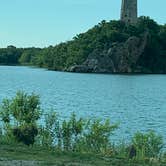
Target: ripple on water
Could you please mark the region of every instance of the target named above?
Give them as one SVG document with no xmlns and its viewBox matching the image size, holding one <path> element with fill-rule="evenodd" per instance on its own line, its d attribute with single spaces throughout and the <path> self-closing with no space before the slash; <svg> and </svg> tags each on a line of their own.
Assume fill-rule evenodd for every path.
<svg viewBox="0 0 166 166">
<path fill-rule="evenodd" d="M 42 107 L 46 112 L 52 109 L 56 110 L 62 118 L 68 118 L 71 113 L 76 112 L 77 116 L 88 118 L 100 118 L 105 119 L 109 118 L 113 122 L 120 122 L 119 129 L 115 131 L 113 139 L 117 140 L 122 139 L 129 139 L 134 132 L 139 131 L 147 131 L 152 129 L 163 135 L 166 141 L 165 123 L 166 115 L 166 88 L 165 84 L 166 80 L 166 75 L 117 75 L 83 74 L 66 73 L 49 71 L 42 69 L 24 67 L 8 66 L 0 66 L 0 79 L 1 77 L 0 86 L 0 101 L 6 97 L 11 97 L 15 95 L 16 91 L 23 90 L 27 92 L 35 92 L 41 96 Z"/>
</svg>

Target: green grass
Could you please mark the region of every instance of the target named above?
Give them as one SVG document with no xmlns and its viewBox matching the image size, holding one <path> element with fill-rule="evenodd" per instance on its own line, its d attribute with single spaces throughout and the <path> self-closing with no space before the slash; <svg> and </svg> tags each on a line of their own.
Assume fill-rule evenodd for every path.
<svg viewBox="0 0 166 166">
<path fill-rule="evenodd" d="M 166 166 L 166 162 L 160 162 L 148 163 L 141 161 L 140 162 L 136 161 L 135 162 L 130 160 L 130 161 L 126 159 L 113 157 L 105 157 L 101 155 L 93 154 L 89 153 L 83 154 L 77 153 L 61 152 L 45 149 L 47 148 L 35 147 L 29 147 L 22 145 L 1 145 L 0 148 L 0 166 L 2 165 L 2 162 L 7 161 L 11 161 L 15 160 L 20 161 L 29 161 L 29 166 L 31 166 L 31 161 L 36 161 L 35 165 L 51 166 L 55 165 L 60 166 L 66 166 L 64 165 L 71 166 Z"/>
</svg>

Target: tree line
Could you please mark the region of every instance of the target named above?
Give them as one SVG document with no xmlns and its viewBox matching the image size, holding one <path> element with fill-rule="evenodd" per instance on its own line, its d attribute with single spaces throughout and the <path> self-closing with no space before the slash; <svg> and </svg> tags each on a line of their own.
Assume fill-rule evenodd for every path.
<svg viewBox="0 0 166 166">
<path fill-rule="evenodd" d="M 109 49 L 114 42 L 118 43 L 125 42 L 129 37 L 134 36 L 140 37 L 144 33 L 148 31 L 149 35 L 148 42 L 146 47 L 137 64 L 150 72 L 166 72 L 166 25 L 160 25 L 156 22 L 148 17 L 143 16 L 138 19 L 137 25 L 127 25 L 121 21 L 117 21 L 113 20 L 108 22 L 104 20 L 97 25 L 87 31 L 87 32 L 76 35 L 71 41 L 64 42 L 54 46 L 50 46 L 45 48 L 17 48 L 13 46 L 9 46 L 6 48 L 0 48 L 0 64 L 10 65 L 14 64 L 19 65 L 31 65 L 35 66 L 42 67 L 53 70 L 65 70 L 69 67 L 73 65 L 78 65 L 83 63 L 92 52 L 96 51 L 101 51 Z"/>
</svg>

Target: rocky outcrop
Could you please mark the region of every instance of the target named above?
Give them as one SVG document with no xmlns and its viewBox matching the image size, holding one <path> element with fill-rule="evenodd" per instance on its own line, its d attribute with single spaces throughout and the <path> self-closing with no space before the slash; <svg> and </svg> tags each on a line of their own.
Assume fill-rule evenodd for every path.
<svg viewBox="0 0 166 166">
<path fill-rule="evenodd" d="M 102 51 L 96 50 L 91 53 L 86 60 L 82 65 L 76 65 L 69 68 L 68 71 L 73 72 L 85 72 L 104 73 L 126 73 L 137 72 L 141 72 L 141 71 L 140 67 L 136 65 L 139 58 L 143 53 L 145 49 L 147 42 L 148 36 L 148 32 L 146 32 L 140 37 L 131 36 L 126 42 L 122 43 L 118 43 L 118 42 L 112 44 L 110 48 Z"/>
</svg>

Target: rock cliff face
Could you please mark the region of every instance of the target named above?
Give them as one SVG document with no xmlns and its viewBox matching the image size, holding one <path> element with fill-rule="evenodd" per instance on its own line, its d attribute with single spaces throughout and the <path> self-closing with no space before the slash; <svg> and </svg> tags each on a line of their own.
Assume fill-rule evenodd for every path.
<svg viewBox="0 0 166 166">
<path fill-rule="evenodd" d="M 144 33 L 141 37 L 137 37 L 133 36 L 129 38 L 126 42 L 122 43 L 118 43 L 118 42 L 112 44 L 110 48 L 102 51 L 96 50 L 89 55 L 85 62 L 81 65 L 76 65 L 69 68 L 68 71 L 73 72 L 85 72 L 104 73 L 129 73 L 133 72 L 137 73 L 141 72 L 141 69 L 137 64 L 139 58 L 143 53 L 145 49 L 147 42 L 148 37 L 148 33 Z"/>
</svg>

